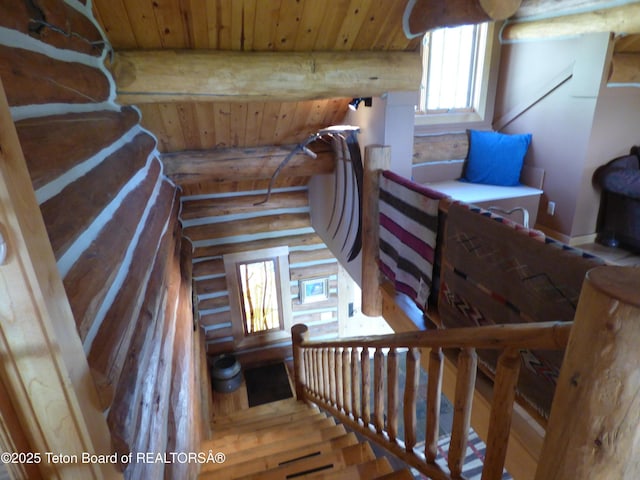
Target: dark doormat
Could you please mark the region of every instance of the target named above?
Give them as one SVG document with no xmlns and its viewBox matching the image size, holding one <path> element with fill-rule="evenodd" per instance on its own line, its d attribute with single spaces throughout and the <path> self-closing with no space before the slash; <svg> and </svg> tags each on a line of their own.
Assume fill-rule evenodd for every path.
<svg viewBox="0 0 640 480">
<path fill-rule="evenodd" d="M 284 363 L 278 363 L 270 365 L 248 369 L 244 371 L 244 375 L 247 389 L 247 394 L 249 407 L 255 406 L 292 397 L 292 393 Z"/>
</svg>

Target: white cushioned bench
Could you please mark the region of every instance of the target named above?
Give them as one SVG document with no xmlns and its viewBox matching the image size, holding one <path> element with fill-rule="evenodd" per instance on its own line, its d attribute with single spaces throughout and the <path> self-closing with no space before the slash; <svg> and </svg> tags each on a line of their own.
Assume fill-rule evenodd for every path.
<svg viewBox="0 0 640 480">
<path fill-rule="evenodd" d="M 498 209 L 497 213 L 520 223 L 525 224 L 522 211 L 515 211 L 511 214 L 504 213 L 523 207 L 528 213 L 528 227 L 534 227 L 536 222 L 544 175 L 544 169 L 524 165 L 520 178 L 521 186 L 498 186 L 465 182 L 457 180 L 462 174 L 462 161 L 426 163 L 413 169 L 413 180 L 435 190 L 439 191 L 457 200 L 476 205 L 486 209 Z"/>
</svg>

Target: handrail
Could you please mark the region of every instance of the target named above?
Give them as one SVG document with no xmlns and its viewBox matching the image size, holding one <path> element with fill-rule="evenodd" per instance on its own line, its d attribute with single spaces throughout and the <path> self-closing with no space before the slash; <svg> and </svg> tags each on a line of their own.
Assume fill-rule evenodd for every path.
<svg viewBox="0 0 640 480">
<path fill-rule="evenodd" d="M 477 369 L 476 349 L 502 350 L 497 363 L 491 414 L 492 419 L 488 434 L 483 480 L 500 479 L 503 471 L 516 386 L 520 368 L 519 350 L 524 349 L 544 349 L 563 350 L 567 344 L 573 322 L 545 322 L 532 324 L 490 326 L 434 330 L 352 338 L 334 341 L 309 341 L 307 326 L 300 324 L 292 326 L 295 388 L 298 399 L 315 403 L 358 432 L 374 441 L 426 475 L 437 480 L 460 478 L 467 445 L 473 394 Z M 447 472 L 436 463 L 443 359 L 443 349 L 460 348 L 454 406 L 454 416 Z M 429 349 L 425 438 L 417 438 L 416 410 L 421 349 Z M 405 367 L 406 379 L 401 398 L 399 390 L 398 349 L 408 348 Z M 402 401 L 404 438 L 398 438 L 399 401 Z M 419 451 L 416 446 L 424 440 L 424 451 Z"/>
<path fill-rule="evenodd" d="M 353 337 L 342 340 L 320 341 L 304 341 L 302 346 L 312 348 L 365 347 L 375 348 L 379 347 L 386 348 L 390 347 L 403 348 L 417 347 L 422 348 L 464 348 L 469 347 L 487 349 L 500 349 L 508 347 L 527 349 L 562 349 L 566 347 L 573 322 L 538 322 L 527 324 L 507 324 L 449 329 L 439 329 L 372 336 Z"/>
</svg>

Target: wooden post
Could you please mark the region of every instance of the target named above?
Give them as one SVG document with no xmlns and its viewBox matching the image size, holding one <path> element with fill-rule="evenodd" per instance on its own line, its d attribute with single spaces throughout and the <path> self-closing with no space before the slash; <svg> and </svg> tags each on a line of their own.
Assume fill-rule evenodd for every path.
<svg viewBox="0 0 640 480">
<path fill-rule="evenodd" d="M 4 91 L 0 80 L 0 231 L 6 242 L 7 259 L 0 265 L 0 379 L 17 418 L 10 421 L 14 424 L 19 423 L 21 431 L 16 432 L 15 438 L 3 438 L 3 443 L 11 439 L 14 446 L 24 447 L 24 440 L 28 443 L 29 452 L 42 454 L 42 462 L 25 468 L 31 476 L 35 469 L 45 478 L 90 479 L 122 477 L 108 462 L 100 464 L 49 461 L 44 452 L 82 456 L 85 451 L 92 454 L 110 455 L 109 430 L 99 407 L 99 400 L 76 328 L 73 316 L 58 270 Z M 0 402 L 0 417 L 7 416 L 6 401 Z M 0 427 L 0 435 L 14 437 L 13 433 Z M 0 421 L 7 426 L 8 419 L 0 418 Z"/>
<path fill-rule="evenodd" d="M 369 316 L 380 316 L 382 312 L 382 297 L 379 291 L 380 285 L 380 275 L 378 266 L 379 236 L 378 228 L 379 222 L 379 209 L 378 205 L 379 189 L 379 171 L 390 168 L 390 147 L 384 146 L 370 145 L 365 148 L 364 166 L 362 222 L 362 312 Z"/>
<path fill-rule="evenodd" d="M 305 379 L 303 356 L 303 352 L 301 344 L 309 339 L 309 334 L 308 327 L 303 324 L 296 324 L 291 327 L 294 373 L 295 388 L 296 398 L 300 401 L 305 400 L 304 385 L 304 377 Z"/>
<path fill-rule="evenodd" d="M 591 480 L 640 478 L 639 436 L 640 432 L 640 376 L 638 372 L 638 346 L 640 342 L 640 270 L 630 267 L 596 267 L 588 272 L 581 293 L 571 334 L 558 381 L 542 451 L 536 475 L 537 480 L 548 480 L 572 478 L 587 478 Z"/>
</svg>

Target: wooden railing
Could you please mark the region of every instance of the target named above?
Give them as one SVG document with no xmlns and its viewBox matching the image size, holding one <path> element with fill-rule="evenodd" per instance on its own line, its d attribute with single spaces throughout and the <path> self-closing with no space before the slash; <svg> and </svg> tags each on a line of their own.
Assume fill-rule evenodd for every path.
<svg viewBox="0 0 640 480">
<path fill-rule="evenodd" d="M 315 403 L 358 432 L 373 440 L 429 477 L 436 479 L 456 479 L 461 477 L 469 433 L 473 394 L 477 369 L 476 349 L 492 349 L 501 351 L 495 376 L 491 418 L 482 480 L 502 478 L 516 388 L 520 367 L 520 349 L 565 349 L 572 323 L 549 323 L 507 325 L 414 332 L 378 336 L 350 338 L 342 341 L 309 342 L 307 326 L 297 324 L 292 329 L 296 394 L 298 398 Z M 452 431 L 448 457 L 448 472 L 436 464 L 444 349 L 457 351 L 457 374 Z M 416 415 L 421 354 L 428 355 L 428 378 L 426 388 L 426 415 L 425 438 L 418 438 Z M 399 393 L 399 349 L 406 349 L 406 357 L 404 391 Z M 402 405 L 404 438 L 398 436 L 400 401 Z M 422 441 L 425 446 L 422 452 L 415 446 Z"/>
<path fill-rule="evenodd" d="M 640 268 L 605 266 L 590 270 L 585 279 L 573 323 L 545 323 L 424 331 L 372 337 L 353 338 L 334 342 L 311 342 L 306 325 L 295 325 L 292 329 L 296 394 L 298 399 L 315 403 L 355 430 L 371 439 L 434 480 L 460 478 L 468 436 L 472 394 L 476 375 L 476 348 L 501 350 L 494 381 L 489 427 L 485 440 L 487 445 L 482 480 L 501 479 L 510 431 L 516 384 L 520 368 L 519 349 L 566 349 L 555 392 L 541 453 L 534 469 L 521 476 L 537 480 L 604 479 L 636 479 L 640 474 L 639 440 L 640 435 L 640 379 L 638 372 L 640 333 Z M 448 458 L 448 472 L 436 464 L 440 399 L 443 371 L 443 349 L 458 350 L 453 426 Z M 428 355 L 425 449 L 419 452 L 416 420 L 419 362 L 421 353 Z M 407 348 L 405 388 L 400 398 L 398 375 L 398 351 Z M 403 404 L 404 439 L 398 438 L 398 409 L 401 400 Z M 370 356 L 373 352 L 373 375 L 370 366 Z"/>
</svg>

